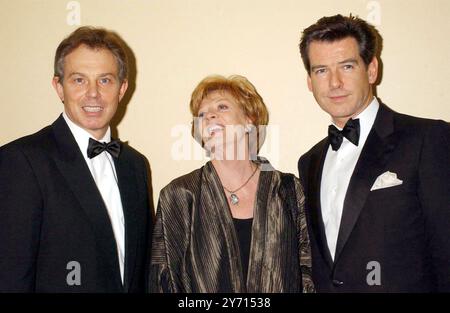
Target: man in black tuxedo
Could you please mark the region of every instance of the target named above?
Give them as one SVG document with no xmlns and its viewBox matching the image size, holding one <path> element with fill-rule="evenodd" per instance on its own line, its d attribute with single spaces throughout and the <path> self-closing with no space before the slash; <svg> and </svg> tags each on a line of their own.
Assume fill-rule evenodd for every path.
<svg viewBox="0 0 450 313">
<path fill-rule="evenodd" d="M 374 28 L 360 18 L 337 16 L 325 17 L 304 30 L 300 45 L 301 56 L 308 74 L 308 85 L 320 107 L 331 116 L 333 125 L 329 126 L 329 135 L 301 157 L 298 164 L 299 174 L 305 189 L 307 214 L 312 248 L 313 279 L 318 292 L 419 292 L 450 291 L 450 129 L 448 124 L 442 121 L 423 119 L 396 113 L 375 98 L 373 88 L 378 76 L 378 63 L 376 55 L 378 34 Z"/>
<path fill-rule="evenodd" d="M 1 147 L 0 154 L 0 292 L 144 292 L 149 251 L 151 228 L 151 214 L 148 197 L 146 162 L 143 155 L 116 140 L 111 140 L 109 124 L 127 88 L 128 65 L 123 42 L 115 33 L 99 28 L 81 27 L 61 42 L 56 52 L 53 85 L 64 105 L 64 112 L 53 124 L 32 135 L 21 138 Z"/>
</svg>

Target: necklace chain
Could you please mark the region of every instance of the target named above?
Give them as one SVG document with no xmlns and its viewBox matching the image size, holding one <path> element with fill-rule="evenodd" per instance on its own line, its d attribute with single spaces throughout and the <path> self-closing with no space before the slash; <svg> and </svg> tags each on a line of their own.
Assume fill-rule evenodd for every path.
<svg viewBox="0 0 450 313">
<path fill-rule="evenodd" d="M 245 181 L 245 183 L 238 188 L 236 190 L 232 191 L 228 189 L 224 186 L 223 187 L 226 191 L 232 194 L 234 194 L 245 186 L 255 174 L 257 172 L 258 168 L 258 167 L 257 165 L 255 169 L 249 178 Z"/>
</svg>

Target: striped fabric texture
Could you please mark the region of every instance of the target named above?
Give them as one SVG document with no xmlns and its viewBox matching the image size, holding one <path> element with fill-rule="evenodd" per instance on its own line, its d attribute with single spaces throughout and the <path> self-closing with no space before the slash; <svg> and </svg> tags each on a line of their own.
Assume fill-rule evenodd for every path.
<svg viewBox="0 0 450 313">
<path fill-rule="evenodd" d="M 158 203 L 155 226 L 153 235 L 151 264 L 148 290 L 152 292 L 211 293 L 233 292 L 240 293 L 288 293 L 315 292 L 311 277 L 311 255 L 304 208 L 304 195 L 299 180 L 291 174 L 285 174 L 275 170 L 269 166 L 269 170 L 262 170 L 259 179 L 255 204 L 247 282 L 243 280 L 242 267 L 237 237 L 228 203 L 218 175 L 210 161 L 201 168 L 174 180 L 161 191 Z M 266 169 L 268 162 L 259 158 L 257 163 L 264 163 Z"/>
</svg>

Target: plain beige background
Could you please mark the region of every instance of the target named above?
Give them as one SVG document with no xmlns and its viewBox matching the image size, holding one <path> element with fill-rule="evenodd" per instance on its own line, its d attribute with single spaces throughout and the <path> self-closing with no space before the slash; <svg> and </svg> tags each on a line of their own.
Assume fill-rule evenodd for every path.
<svg viewBox="0 0 450 313">
<path fill-rule="evenodd" d="M 60 41 L 79 26 L 74 24 L 102 26 L 116 31 L 122 36 L 134 53 L 137 71 L 134 92 L 129 97 L 124 116 L 117 126 L 119 137 L 143 153 L 151 163 L 154 200 L 156 204 L 160 189 L 174 178 L 189 172 L 202 165 L 206 159 L 199 158 L 202 152 L 186 131 L 190 126 L 189 100 L 192 91 L 201 79 L 210 74 L 240 74 L 246 76 L 256 87 L 270 110 L 270 123 L 273 127 L 262 155 L 268 157 L 278 169 L 298 175 L 296 167 L 298 157 L 326 135 L 329 118 L 318 106 L 306 86 L 306 73 L 301 62 L 298 47 L 301 31 L 322 16 L 353 13 L 375 24 L 383 37 L 383 79 L 377 89 L 379 97 L 394 110 L 413 115 L 450 121 L 450 96 L 448 92 L 450 43 L 448 37 L 450 33 L 450 0 L 382 0 L 378 1 L 358 0 L 277 0 L 91 0 L 75 1 L 53 0 L 0 0 L 0 67 L 1 71 L 0 116 L 0 145 L 38 130 L 54 121 L 62 111 L 63 107 L 51 86 L 54 52 Z"/>
</svg>

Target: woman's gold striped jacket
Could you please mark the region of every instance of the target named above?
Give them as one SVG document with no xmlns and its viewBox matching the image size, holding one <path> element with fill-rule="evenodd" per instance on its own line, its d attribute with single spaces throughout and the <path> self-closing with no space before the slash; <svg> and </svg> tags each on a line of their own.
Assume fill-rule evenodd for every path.
<svg viewBox="0 0 450 313">
<path fill-rule="evenodd" d="M 262 169 L 259 178 L 255 203 L 247 282 L 243 281 L 242 268 L 237 236 L 228 204 L 218 175 L 210 161 L 201 168 L 174 180 L 161 191 L 157 208 L 155 228 L 153 234 L 149 284 L 149 292 L 249 292 L 253 293 L 304 292 L 315 292 L 311 277 L 311 255 L 304 208 L 304 195 L 299 180 L 291 174 L 285 174 L 273 169 L 267 161 L 257 159 Z"/>
</svg>

